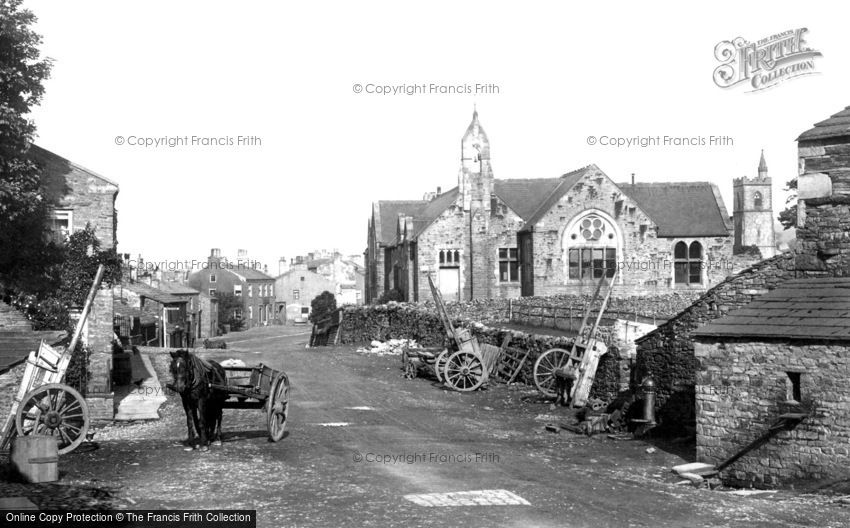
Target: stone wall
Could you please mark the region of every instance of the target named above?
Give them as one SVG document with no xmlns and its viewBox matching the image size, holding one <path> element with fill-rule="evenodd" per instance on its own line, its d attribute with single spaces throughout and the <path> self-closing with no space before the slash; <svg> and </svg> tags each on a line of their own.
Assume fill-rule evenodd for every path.
<svg viewBox="0 0 850 528">
<path fill-rule="evenodd" d="M 443 346 L 445 331 L 435 311 L 430 307 L 401 303 L 390 304 L 346 308 L 341 328 L 340 342 L 344 344 L 364 344 L 374 340 L 383 341 L 391 339 L 416 339 L 423 347 Z M 480 342 L 500 346 L 506 334 L 512 336 L 509 346 L 531 351 L 518 381 L 532 384 L 533 363 L 542 352 L 557 347 L 570 347 L 572 338 L 550 336 L 503 329 L 457 318 L 453 324 L 468 328 Z M 621 358 L 611 328 L 600 328 L 600 338 L 608 347 L 608 353 L 600 359 L 596 377 L 591 390 L 591 397 L 598 397 L 610 402 L 621 390 Z"/>
<path fill-rule="evenodd" d="M 202 340 L 214 337 L 218 335 L 218 300 L 209 296 L 204 293 L 200 293 L 199 297 L 200 313 L 200 320 L 199 322 L 200 334 L 199 338 Z"/>
<path fill-rule="evenodd" d="M 775 340 L 761 342 L 738 338 L 721 340 L 705 337 L 695 344 L 695 357 L 701 365 L 696 379 L 697 439 L 697 460 L 716 464 L 726 459 L 767 431 L 781 413 L 804 412 L 810 416 L 791 431 L 783 431 L 763 446 L 739 459 L 724 472 L 724 479 L 738 485 L 765 487 L 791 484 L 800 479 L 850 479 L 850 467 L 847 462 L 850 451 L 850 371 L 850 342 L 812 344 Z M 791 401 L 789 371 L 800 375 L 800 401 Z"/>
<path fill-rule="evenodd" d="M 109 288 L 101 288 L 97 292 L 86 323 L 87 333 L 86 342 L 90 350 L 88 370 L 89 374 L 88 387 L 86 398 L 92 419 L 113 419 L 113 394 L 111 385 L 113 328 L 113 290 Z"/>
<path fill-rule="evenodd" d="M 717 318 L 752 301 L 755 297 L 774 288 L 780 283 L 798 275 L 795 269 L 795 256 L 791 253 L 784 253 L 759 263 L 722 282 L 701 296 L 690 306 L 654 331 L 637 340 L 637 355 L 635 367 L 636 380 L 648 375 L 654 378 L 657 388 L 657 416 L 659 421 L 678 432 L 683 428 L 689 431 L 695 422 L 694 397 L 695 376 L 699 365 L 694 355 L 694 347 L 690 335 L 692 331 Z"/>
</svg>

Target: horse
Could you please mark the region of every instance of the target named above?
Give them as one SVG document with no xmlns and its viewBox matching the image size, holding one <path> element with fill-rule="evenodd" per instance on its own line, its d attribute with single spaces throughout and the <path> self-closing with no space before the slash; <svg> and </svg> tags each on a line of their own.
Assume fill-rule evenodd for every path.
<svg viewBox="0 0 850 528">
<path fill-rule="evenodd" d="M 225 370 L 215 361 L 202 359 L 186 350 L 181 349 L 170 353 L 172 358 L 170 369 L 174 381 L 166 387 L 180 394 L 187 421 L 188 436 L 187 445 L 189 450 L 200 448 L 203 451 L 208 451 L 210 440 L 216 445 L 221 445 L 221 426 L 223 403 L 228 397 L 227 393 L 210 387 L 210 384 L 226 385 Z M 194 435 L 196 430 L 198 438 Z"/>
</svg>

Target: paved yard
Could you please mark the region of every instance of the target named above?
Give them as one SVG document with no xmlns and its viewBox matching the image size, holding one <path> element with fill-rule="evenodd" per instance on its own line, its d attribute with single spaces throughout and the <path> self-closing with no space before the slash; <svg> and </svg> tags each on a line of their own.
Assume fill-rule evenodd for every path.
<svg viewBox="0 0 850 528">
<path fill-rule="evenodd" d="M 208 353 L 214 359 L 240 358 L 250 365 L 260 362 L 288 371 L 292 381 L 292 405 L 287 437 L 279 443 L 267 442 L 263 412 L 227 410 L 224 417 L 225 444 L 206 453 L 183 451 L 179 441 L 186 437 L 185 423 L 179 401 L 172 396 L 162 409 L 163 420 L 107 428 L 96 435 L 97 449 L 83 449 L 62 458 L 63 483 L 90 485 L 115 490 L 115 503 L 128 508 L 247 508 L 259 510 L 260 526 L 540 526 L 850 526 L 850 510 L 830 497 L 786 492 L 755 498 L 677 485 L 669 467 L 685 460 L 670 451 L 638 441 L 614 441 L 603 435 L 589 438 L 566 432 L 555 434 L 544 431 L 545 415 L 556 414 L 528 388 L 499 386 L 469 394 L 446 391 L 428 378 L 402 379 L 398 357 L 359 354 L 351 347 L 305 349 L 307 328 L 272 327 L 228 336 L 230 349 Z M 165 357 L 152 359 L 158 371 L 164 367 Z"/>
</svg>

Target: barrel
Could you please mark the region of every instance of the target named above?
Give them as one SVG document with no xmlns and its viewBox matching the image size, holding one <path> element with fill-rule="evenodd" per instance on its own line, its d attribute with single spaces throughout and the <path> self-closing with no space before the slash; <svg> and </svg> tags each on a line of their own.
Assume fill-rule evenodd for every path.
<svg viewBox="0 0 850 528">
<path fill-rule="evenodd" d="M 51 482 L 58 480 L 58 446 L 56 437 L 43 435 L 29 435 L 14 437 L 11 453 L 11 460 L 14 467 L 25 480 L 32 483 Z"/>
</svg>

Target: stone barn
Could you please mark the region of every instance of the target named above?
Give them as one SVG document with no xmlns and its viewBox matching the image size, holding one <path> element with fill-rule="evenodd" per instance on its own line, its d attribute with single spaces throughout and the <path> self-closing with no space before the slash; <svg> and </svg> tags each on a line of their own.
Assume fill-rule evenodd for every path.
<svg viewBox="0 0 850 528">
<path fill-rule="evenodd" d="M 850 292 L 850 278 L 813 278 L 790 280 L 741 308 L 694 331 L 695 355 L 699 365 L 696 372 L 697 459 L 718 465 L 761 437 L 767 441 L 731 464 L 722 474 L 725 480 L 736 484 L 759 487 L 793 484 L 796 480 L 850 478 Z"/>
</svg>

